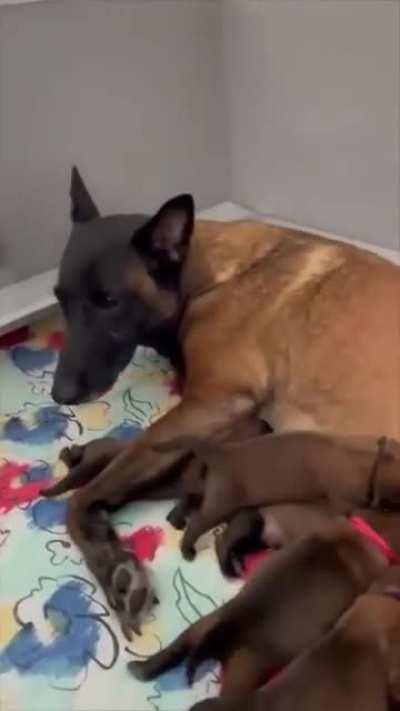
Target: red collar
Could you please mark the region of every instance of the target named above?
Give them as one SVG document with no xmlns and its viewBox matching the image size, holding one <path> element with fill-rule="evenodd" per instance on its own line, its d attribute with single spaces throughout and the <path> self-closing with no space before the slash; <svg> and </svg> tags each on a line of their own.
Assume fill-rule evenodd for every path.
<svg viewBox="0 0 400 711">
<path fill-rule="evenodd" d="M 355 528 L 364 536 L 374 544 L 386 557 L 390 564 L 398 564 L 400 560 L 399 556 L 394 551 L 388 542 L 369 525 L 363 518 L 356 516 L 350 518 L 350 520 L 354 528 Z"/>
</svg>

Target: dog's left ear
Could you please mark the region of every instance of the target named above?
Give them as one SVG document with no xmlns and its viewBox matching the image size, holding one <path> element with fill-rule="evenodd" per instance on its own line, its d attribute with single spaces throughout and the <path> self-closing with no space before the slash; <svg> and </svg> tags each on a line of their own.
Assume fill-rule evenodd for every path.
<svg viewBox="0 0 400 711">
<path fill-rule="evenodd" d="M 178 266 L 182 264 L 187 254 L 194 223 L 194 200 L 190 194 L 182 194 L 173 198 L 164 204 L 153 218 L 148 221 L 133 237 L 133 246 L 148 260 L 152 261 L 160 267 L 167 266 Z"/>
</svg>

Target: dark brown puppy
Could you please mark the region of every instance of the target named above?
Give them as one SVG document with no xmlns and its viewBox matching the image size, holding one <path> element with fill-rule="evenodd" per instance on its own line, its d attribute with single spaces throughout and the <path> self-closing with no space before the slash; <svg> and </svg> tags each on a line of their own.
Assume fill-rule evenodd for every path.
<svg viewBox="0 0 400 711">
<path fill-rule="evenodd" d="M 298 657 L 277 677 L 270 682 L 264 691 L 253 692 L 247 696 L 208 700 L 195 705 L 193 711 L 286 711 L 338 711 L 342 709 L 349 711 L 388 711 L 389 701 L 400 702 L 400 574 L 397 568 L 397 587 L 380 585 L 380 590 L 360 596 L 349 610 L 342 616 L 333 629 Z"/>
<path fill-rule="evenodd" d="M 335 512 L 347 512 L 356 507 L 378 506 L 388 502 L 394 506 L 400 504 L 400 444 L 392 440 L 363 437 L 340 437 L 311 432 L 296 432 L 275 435 L 270 434 L 240 442 L 202 445 L 197 454 L 207 463 L 207 472 L 204 483 L 204 494 L 200 508 L 191 516 L 182 541 L 182 553 L 188 560 L 195 556 L 194 545 L 200 536 L 211 528 L 231 518 L 240 508 L 288 502 L 330 503 Z"/>
<path fill-rule="evenodd" d="M 346 520 L 345 515 L 339 515 L 327 506 L 312 504 L 278 504 L 260 508 L 245 508 L 240 510 L 216 538 L 215 545 L 218 562 L 223 573 L 228 576 L 241 575 L 240 559 L 246 554 L 253 552 L 260 548 L 279 549 L 303 537 L 322 532 L 336 522 Z"/>
<path fill-rule="evenodd" d="M 260 686 L 265 680 L 268 670 L 283 666 L 322 635 L 387 566 L 387 561 L 376 548 L 354 531 L 346 521 L 315 535 L 291 544 L 262 565 L 234 599 L 190 627 L 165 649 L 143 662 L 133 662 L 128 666 L 137 678 L 148 680 L 175 666 L 187 658 L 188 679 L 192 682 L 197 665 L 206 658 L 213 658 L 224 663 L 224 694 L 242 693 Z"/>
<path fill-rule="evenodd" d="M 282 504 L 257 509 L 253 508 L 243 509 L 232 519 L 227 527 L 216 539 L 216 553 L 222 572 L 226 575 L 235 575 L 240 573 L 240 558 L 245 554 L 263 547 L 278 549 L 302 537 L 321 531 L 330 526 L 336 521 L 345 520 L 345 516 L 339 516 L 327 506 L 308 504 Z M 354 510 L 351 514 L 363 518 L 390 546 L 395 555 L 400 556 L 400 516 L 398 512 L 388 511 L 382 512 L 364 508 Z"/>
</svg>

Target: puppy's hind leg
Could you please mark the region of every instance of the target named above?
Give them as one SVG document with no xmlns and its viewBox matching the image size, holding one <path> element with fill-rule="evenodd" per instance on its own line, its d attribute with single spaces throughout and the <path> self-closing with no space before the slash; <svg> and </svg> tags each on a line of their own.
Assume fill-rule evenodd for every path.
<svg viewBox="0 0 400 711">
<path fill-rule="evenodd" d="M 265 659 L 260 655 L 244 647 L 235 649 L 228 659 L 224 669 L 223 681 L 221 693 L 221 697 L 235 697 L 253 690 L 265 683 L 267 671 Z"/>
<path fill-rule="evenodd" d="M 221 570 L 225 576 L 236 576 L 235 561 L 243 555 L 259 547 L 262 542 L 262 536 L 264 525 L 264 519 L 260 512 L 256 509 L 243 509 L 236 514 L 227 527 L 216 539 L 216 553 Z"/>
<path fill-rule="evenodd" d="M 219 615 L 218 610 L 201 619 L 181 634 L 169 645 L 164 649 L 144 661 L 133 661 L 128 664 L 128 668 L 135 678 L 144 681 L 150 680 L 170 669 L 177 666 L 200 644 L 202 640 L 217 623 Z"/>
<path fill-rule="evenodd" d="M 186 560 L 193 560 L 195 556 L 195 544 L 200 536 L 221 523 L 229 520 L 239 507 L 238 500 L 238 493 L 233 486 L 229 485 L 226 480 L 210 474 L 212 478 L 210 483 L 206 483 L 206 490 L 202 505 L 199 511 L 193 513 L 189 521 L 181 543 L 181 548 L 182 554 Z"/>
</svg>

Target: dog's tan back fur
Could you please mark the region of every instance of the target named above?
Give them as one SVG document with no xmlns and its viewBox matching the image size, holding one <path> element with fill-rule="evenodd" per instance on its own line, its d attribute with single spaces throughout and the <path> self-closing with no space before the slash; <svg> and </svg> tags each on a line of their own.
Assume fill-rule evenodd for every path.
<svg viewBox="0 0 400 711">
<path fill-rule="evenodd" d="M 183 284 L 189 303 L 182 331 L 188 374 L 188 385 L 198 382 L 205 388 L 236 382 L 237 389 L 256 398 L 262 415 L 278 431 L 298 429 L 326 430 L 338 434 L 386 435 L 400 439 L 400 271 L 398 267 L 370 253 L 351 246 L 289 229 L 253 222 L 220 223 L 203 221 L 196 224 L 192 247 L 184 273 Z M 210 368 L 210 353 L 214 362 Z"/>
</svg>

